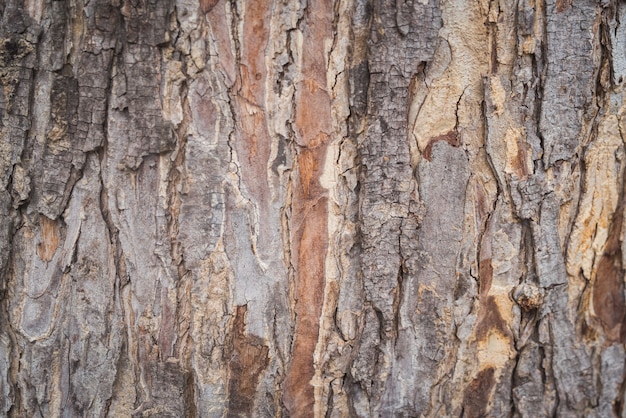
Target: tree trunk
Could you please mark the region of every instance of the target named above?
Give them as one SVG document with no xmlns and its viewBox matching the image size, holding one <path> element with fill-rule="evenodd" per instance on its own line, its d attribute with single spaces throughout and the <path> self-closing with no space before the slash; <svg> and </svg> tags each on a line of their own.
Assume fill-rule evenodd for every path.
<svg viewBox="0 0 626 418">
<path fill-rule="evenodd" d="M 0 415 L 14 417 L 337 417 L 502 416 L 625 417 L 626 365 L 625 241 L 626 27 L 626 3 L 613 0 L 201 0 L 0 0 L 0 214 Z"/>
</svg>

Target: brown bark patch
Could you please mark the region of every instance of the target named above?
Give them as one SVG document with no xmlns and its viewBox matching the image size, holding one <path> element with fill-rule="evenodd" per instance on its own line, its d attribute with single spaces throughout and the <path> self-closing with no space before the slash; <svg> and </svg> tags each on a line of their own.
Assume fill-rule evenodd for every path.
<svg viewBox="0 0 626 418">
<path fill-rule="evenodd" d="M 495 383 L 494 372 L 493 366 L 480 371 L 477 376 L 467 387 L 464 392 L 463 401 L 463 409 L 462 416 L 467 418 L 482 417 L 486 416 L 488 402 L 491 394 L 492 389 Z"/>
<path fill-rule="evenodd" d="M 319 320 L 323 299 L 324 284 L 323 275 L 318 262 L 319 257 L 312 253 L 311 261 L 303 264 L 303 269 L 299 275 L 298 298 L 296 310 L 298 317 L 292 361 L 290 366 L 285 384 L 285 404 L 292 416 L 302 417 L 313 416 L 314 400 L 314 389 L 310 382 L 315 373 L 313 357 L 319 334 Z M 304 251 L 316 251 L 313 245 L 302 246 Z M 318 250 L 325 245 L 318 245 Z M 307 241 L 312 245 L 312 240 Z"/>
<path fill-rule="evenodd" d="M 525 179 L 528 177 L 527 156 L 526 143 L 520 139 L 518 142 L 517 152 L 514 164 L 517 176 L 521 179 Z"/>
<path fill-rule="evenodd" d="M 132 418 L 139 417 L 154 416 L 171 417 L 194 416 L 195 412 L 195 407 L 190 389 L 192 382 L 191 373 L 183 368 L 177 360 L 172 359 L 164 362 L 151 362 L 146 368 L 145 378 L 147 386 L 150 388 L 150 398 L 142 404 L 138 411 L 132 414 Z M 89 414 L 85 413 L 80 416 L 85 416 Z"/>
<path fill-rule="evenodd" d="M 479 267 L 479 279 L 480 287 L 479 291 L 481 296 L 482 297 L 486 296 L 490 290 L 493 278 L 493 273 L 492 258 L 480 260 Z"/>
<path fill-rule="evenodd" d="M 159 330 L 159 351 L 162 359 L 166 359 L 174 356 L 174 348 L 177 336 L 177 323 L 176 306 L 172 304 L 172 303 L 168 296 L 168 288 L 164 286 L 161 291 L 161 326 Z"/>
<path fill-rule="evenodd" d="M 236 308 L 230 348 L 231 354 L 230 363 L 229 400 L 228 417 L 251 416 L 254 404 L 254 399 L 260 374 L 264 371 L 269 362 L 268 348 L 259 337 L 249 335 L 245 333 L 246 324 L 247 304 Z"/>
<path fill-rule="evenodd" d="M 241 99 L 235 100 L 242 111 L 240 116 L 241 127 L 245 140 L 243 144 L 245 147 L 243 154 L 248 165 L 255 170 L 261 170 L 262 168 L 259 163 L 261 160 L 258 155 L 260 150 L 264 157 L 268 152 L 267 144 L 270 142 L 266 129 L 265 120 L 265 115 L 262 109 Z M 258 179 L 263 179 L 262 172 L 257 173 Z M 261 148 L 259 151 L 259 144 Z"/>
<path fill-rule="evenodd" d="M 297 93 L 295 122 L 297 127 L 296 131 L 298 143 L 304 146 L 316 147 L 329 141 L 331 129 L 330 121 L 330 98 L 326 90 L 322 89 L 314 79 L 307 79 L 300 87 Z"/>
<path fill-rule="evenodd" d="M 45 216 L 40 216 L 41 230 L 41 238 L 36 247 L 36 251 L 40 259 L 44 261 L 50 261 L 53 257 L 59 244 L 59 229 L 58 224 L 55 220 L 51 220 Z"/>
<path fill-rule="evenodd" d="M 557 0 L 556 3 L 556 11 L 559 13 L 566 11 L 571 5 L 571 0 Z"/>
<path fill-rule="evenodd" d="M 310 383 L 315 373 L 314 354 L 319 334 L 319 324 L 325 292 L 325 262 L 328 238 L 327 223 L 327 202 L 326 191 L 320 184 L 319 179 L 321 175 L 320 162 L 324 161 L 327 150 L 324 146 L 313 149 L 305 149 L 298 158 L 301 187 L 294 189 L 293 210 L 293 221 L 296 226 L 293 236 L 294 246 L 292 252 L 297 257 L 293 263 L 296 269 L 296 293 L 295 310 L 297 318 L 291 362 L 284 385 L 284 403 L 292 417 L 312 417 L 314 410 L 314 388 Z"/>
<path fill-rule="evenodd" d="M 493 279 L 492 250 L 491 238 L 493 234 L 492 231 L 492 221 L 487 220 L 484 233 L 482 234 L 479 258 L 479 293 L 482 298 L 486 297 L 490 291 Z"/>
<path fill-rule="evenodd" d="M 594 310 L 603 327 L 607 337 L 612 341 L 616 341 L 620 339 L 621 327 L 624 320 L 625 306 L 623 277 L 624 273 L 621 267 L 621 263 L 615 255 L 610 255 L 604 254 L 599 263 L 597 271 L 597 278 L 593 290 L 593 298 Z"/>
<path fill-rule="evenodd" d="M 440 141 L 445 141 L 449 144 L 454 147 L 460 147 L 460 140 L 457 132 L 453 130 L 445 134 L 434 137 L 430 139 L 427 145 L 424 150 L 423 155 L 426 160 L 432 161 L 432 148 L 434 144 Z"/>
<path fill-rule="evenodd" d="M 624 328 L 623 324 L 626 319 L 626 303 L 624 295 L 624 270 L 622 264 L 622 254 L 620 237 L 623 221 L 623 205 L 620 204 L 616 210 L 615 217 L 610 227 L 607 241 L 604 252 L 598 264 L 592 297 L 594 311 L 604 330 L 606 337 L 612 341 L 624 341 Z"/>
<path fill-rule="evenodd" d="M 479 341 L 485 339 L 488 335 L 491 329 L 498 331 L 501 335 L 507 335 L 508 333 L 507 324 L 501 315 L 494 296 L 487 296 L 482 303 L 481 317 L 477 326 L 476 333 L 477 338 Z"/>
<path fill-rule="evenodd" d="M 200 5 L 202 12 L 206 14 L 207 13 L 211 11 L 217 4 L 220 0 L 200 0 Z"/>
<path fill-rule="evenodd" d="M 314 398 L 314 389 L 310 382 L 315 372 L 313 357 L 319 334 L 319 320 L 321 315 L 324 296 L 325 280 L 325 256 L 327 248 L 327 198 L 321 196 L 309 209 L 303 208 L 301 213 L 306 211 L 298 241 L 297 262 L 298 267 L 296 297 L 296 312 L 297 320 L 292 358 L 285 383 L 285 404 L 291 415 L 297 417 L 306 417 L 313 416 Z"/>
<path fill-rule="evenodd" d="M 474 205 L 475 203 L 476 223 L 476 228 L 481 229 L 487 218 L 490 209 L 488 205 L 486 193 L 484 187 L 478 180 L 474 184 L 475 196 Z"/>
<path fill-rule="evenodd" d="M 233 89 L 236 93 L 234 103 L 234 116 L 236 123 L 236 140 L 231 141 L 239 157 L 239 166 L 241 177 L 245 182 L 252 201 L 257 205 L 260 219 L 265 220 L 259 225 L 258 245 L 264 248 L 272 239 L 274 225 L 272 220 L 274 216 L 268 178 L 267 165 L 271 157 L 270 151 L 272 140 L 268 131 L 266 116 L 266 88 L 267 72 L 265 63 L 267 46 L 270 38 L 269 25 L 272 9 L 270 2 L 266 0 L 245 2 L 245 9 L 237 11 L 242 19 L 240 29 L 239 62 L 233 63 L 232 72 L 228 72 L 229 59 L 235 60 L 231 35 L 226 31 L 215 29 L 224 48 L 218 52 L 222 63 L 222 57 L 226 58 L 224 70 L 226 75 L 235 74 Z M 223 12 L 223 7 L 219 5 L 209 14 L 212 23 L 217 29 L 222 27 L 227 16 Z"/>
<path fill-rule="evenodd" d="M 300 174 L 300 180 L 305 199 L 306 198 L 310 197 L 311 189 L 311 183 L 313 176 L 314 172 L 318 171 L 318 163 L 315 157 L 314 152 L 308 149 L 304 149 L 300 154 L 298 158 Z"/>
<path fill-rule="evenodd" d="M 327 144 L 332 131 L 331 100 L 326 88 L 327 82 L 327 56 L 326 43 L 333 38 L 333 11 L 331 2 L 318 1 L 309 3 L 302 28 L 304 50 L 302 56 L 302 82 L 297 83 L 295 97 L 295 140 L 303 149 L 298 158 L 300 186 L 295 188 L 293 198 L 293 250 L 296 273 L 295 306 L 296 322 L 291 361 L 284 384 L 284 404 L 291 417 L 313 417 L 315 400 L 314 388 L 310 383 L 315 373 L 314 354 L 319 335 L 319 325 L 325 290 L 325 262 L 328 238 L 326 190 L 320 184 L 321 169 L 325 160 Z"/>
<path fill-rule="evenodd" d="M 296 85 L 295 106 L 296 141 L 300 146 L 316 147 L 329 141 L 332 132 L 331 99 L 327 89 L 327 69 L 326 64 L 328 60 L 326 46 L 328 41 L 333 39 L 333 13 L 332 2 L 322 1 L 309 2 L 306 18 L 302 25 L 304 51 L 302 55 L 302 81 Z"/>
</svg>

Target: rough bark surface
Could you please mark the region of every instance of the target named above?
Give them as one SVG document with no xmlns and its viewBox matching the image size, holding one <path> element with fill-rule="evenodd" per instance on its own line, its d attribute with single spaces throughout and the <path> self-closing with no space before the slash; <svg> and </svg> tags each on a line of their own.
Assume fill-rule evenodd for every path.
<svg viewBox="0 0 626 418">
<path fill-rule="evenodd" d="M 0 416 L 15 417 L 380 417 L 504 416 L 626 417 L 626 227 L 624 221 L 626 206 L 626 2 L 613 0 L 0 0 Z"/>
</svg>

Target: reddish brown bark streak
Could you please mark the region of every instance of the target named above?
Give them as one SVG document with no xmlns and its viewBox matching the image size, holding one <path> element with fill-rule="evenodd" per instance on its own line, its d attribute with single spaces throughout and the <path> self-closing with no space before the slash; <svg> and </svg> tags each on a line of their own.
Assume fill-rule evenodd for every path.
<svg viewBox="0 0 626 418">
<path fill-rule="evenodd" d="M 297 84 L 295 126 L 296 142 L 303 148 L 298 157 L 299 183 L 294 189 L 293 202 L 293 244 L 292 254 L 297 258 L 292 261 L 296 269 L 296 327 L 291 362 L 284 385 L 284 403 L 292 417 L 312 417 L 314 412 L 314 389 L 310 382 L 315 372 L 313 357 L 319 334 L 319 320 L 321 316 L 325 284 L 325 260 L 327 248 L 327 191 L 319 184 L 327 149 L 327 145 L 331 132 L 330 98 L 326 89 L 326 61 L 325 40 L 332 37 L 332 9 L 330 1 L 309 2 L 302 29 L 303 35 L 302 82 Z"/>
<path fill-rule="evenodd" d="M 232 338 L 230 349 L 231 354 L 230 363 L 229 400 L 228 417 L 251 416 L 259 377 L 270 361 L 268 355 L 269 350 L 260 338 L 245 334 L 247 306 L 243 305 L 236 308 Z"/>
<path fill-rule="evenodd" d="M 528 156 L 528 152 L 527 150 L 528 146 L 526 142 L 520 139 L 518 142 L 518 151 L 516 157 L 514 161 L 514 166 L 516 175 L 521 179 L 526 179 L 529 173 L 528 171 L 528 167 L 526 163 Z"/>
<path fill-rule="evenodd" d="M 432 148 L 435 143 L 439 141 L 444 141 L 448 142 L 451 146 L 456 147 L 460 146 L 460 139 L 456 131 L 450 131 L 451 132 L 431 138 L 428 143 L 424 150 L 423 155 L 426 160 L 432 161 Z"/>
<path fill-rule="evenodd" d="M 490 393 L 495 383 L 494 374 L 494 368 L 491 367 L 480 371 L 478 375 L 469 385 L 464 392 L 463 405 L 463 417 L 472 418 L 482 417 L 486 415 L 488 401 L 490 397 Z"/>
<path fill-rule="evenodd" d="M 480 315 L 476 330 L 476 335 L 477 341 L 486 341 L 489 335 L 490 331 L 495 331 L 502 335 L 506 336 L 510 335 L 507 323 L 502 317 L 497 304 L 496 300 L 494 296 L 489 296 L 484 299 L 480 309 Z"/>
<path fill-rule="evenodd" d="M 234 104 L 236 124 L 236 140 L 233 144 L 239 158 L 241 174 L 248 186 L 247 191 L 258 206 L 260 219 L 268 219 L 271 215 L 271 193 L 269 187 L 267 173 L 267 163 L 270 159 L 271 140 L 266 123 L 265 104 L 267 72 L 265 62 L 266 51 L 270 34 L 271 4 L 268 0 L 246 2 L 246 10 L 239 13 L 244 19 L 240 45 L 239 65 L 235 69 L 237 73 L 233 89 L 236 93 Z M 271 222 L 260 222 L 258 246 L 263 247 L 271 245 L 272 226 Z"/>
<path fill-rule="evenodd" d="M 624 296 L 624 270 L 622 264 L 621 235 L 624 206 L 622 202 L 617 208 L 609 230 L 609 234 L 602 258 L 599 261 L 592 295 L 594 311 L 601 323 L 607 338 L 612 341 L 624 341 L 624 334 L 626 330 L 623 324 L 626 319 L 626 302 Z"/>
<path fill-rule="evenodd" d="M 324 263 L 327 246 L 327 198 L 322 195 L 319 183 L 316 179 L 310 186 L 310 194 L 304 193 L 304 185 L 301 184 L 294 200 L 294 220 L 299 220 L 300 226 L 294 233 L 294 253 L 297 259 L 296 315 L 297 319 L 292 358 L 285 383 L 284 402 L 292 417 L 313 417 L 314 392 L 310 382 L 314 375 L 313 355 L 319 334 L 319 319 L 321 314 L 324 293 L 325 275 Z M 324 156 L 325 149 L 314 150 L 316 156 Z"/>
</svg>

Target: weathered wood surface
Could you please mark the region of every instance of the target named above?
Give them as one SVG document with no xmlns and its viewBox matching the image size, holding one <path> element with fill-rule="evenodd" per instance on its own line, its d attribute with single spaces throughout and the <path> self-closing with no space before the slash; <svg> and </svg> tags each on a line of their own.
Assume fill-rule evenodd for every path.
<svg viewBox="0 0 626 418">
<path fill-rule="evenodd" d="M 547 416 L 584 417 L 626 416 L 625 202 L 626 60 L 626 3 L 615 0 L 71 0 L 1 0 L 0 17 L 0 416 L 21 417 L 234 417 Z"/>
</svg>

